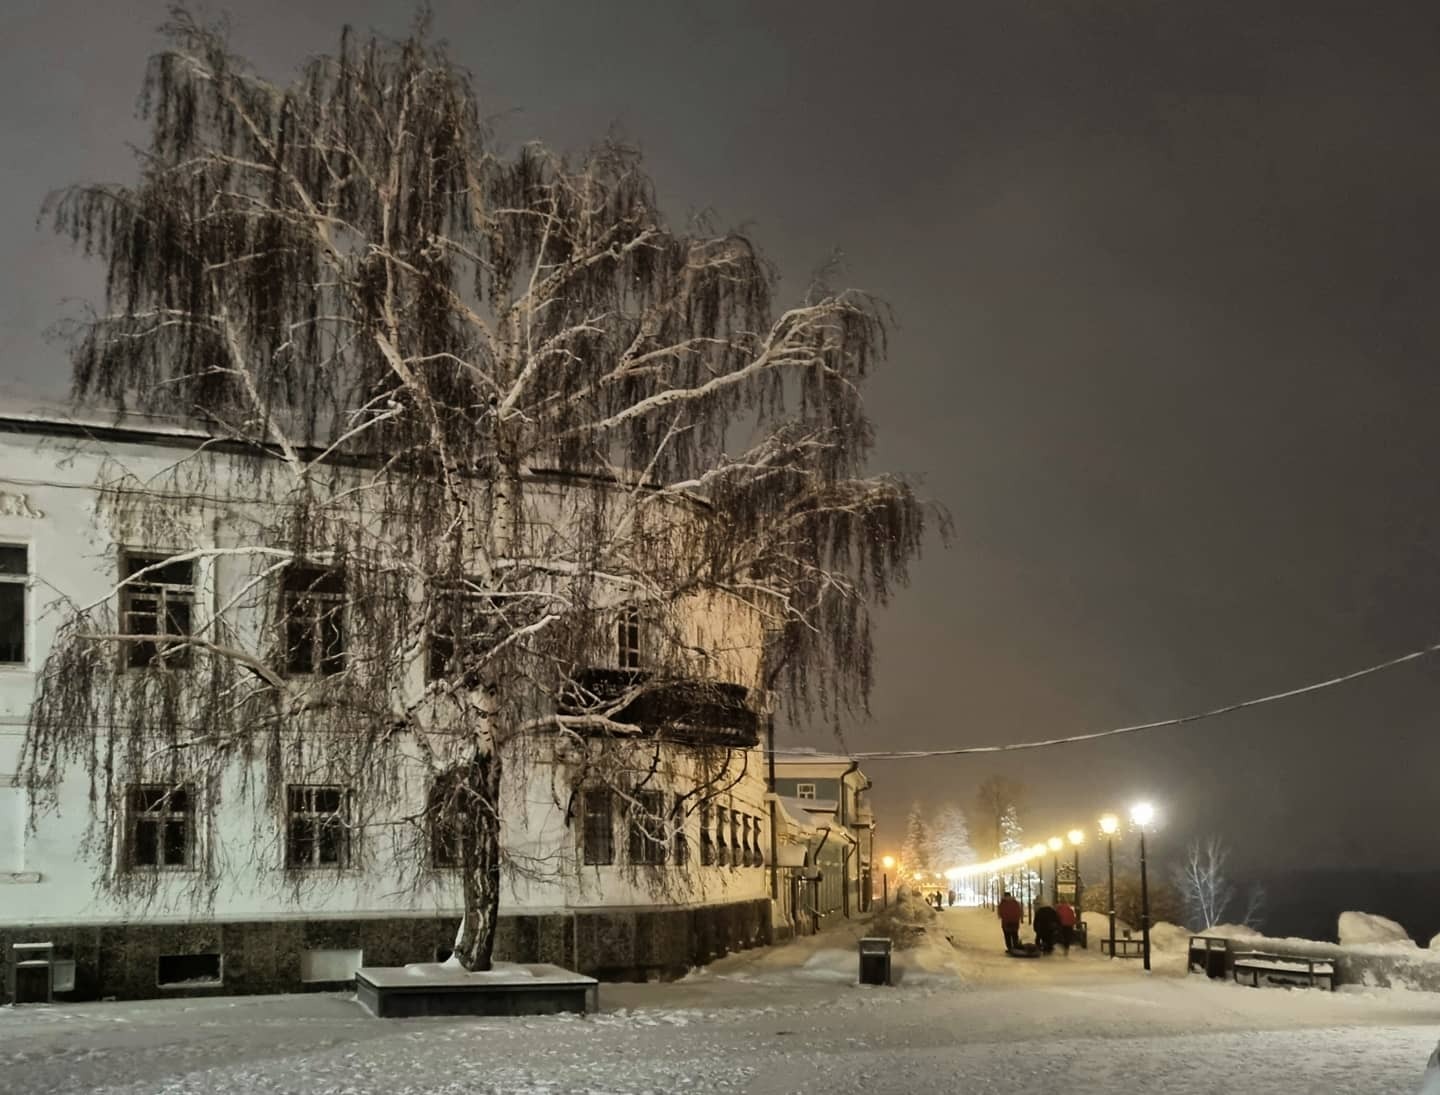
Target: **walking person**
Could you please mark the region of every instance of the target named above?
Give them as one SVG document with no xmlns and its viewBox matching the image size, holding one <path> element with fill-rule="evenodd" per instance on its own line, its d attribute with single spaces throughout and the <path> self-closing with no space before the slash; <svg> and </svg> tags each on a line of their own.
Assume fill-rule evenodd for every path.
<svg viewBox="0 0 1440 1095">
<path fill-rule="evenodd" d="M 1043 905 L 1034 910 L 1032 916 L 1032 925 L 1035 935 L 1036 945 L 1042 954 L 1050 954 L 1054 949 L 1059 933 L 1060 924 L 1057 910 L 1049 905 Z"/>
<path fill-rule="evenodd" d="M 1056 904 L 1056 911 L 1059 923 L 1059 940 L 1064 954 L 1068 956 L 1070 946 L 1073 940 L 1077 919 L 1076 909 L 1069 903 L 1063 900 Z"/>
<path fill-rule="evenodd" d="M 998 917 L 1001 923 L 1007 952 L 1021 949 L 1019 929 L 1024 909 L 1009 891 L 1005 891 L 998 906 Z"/>
</svg>

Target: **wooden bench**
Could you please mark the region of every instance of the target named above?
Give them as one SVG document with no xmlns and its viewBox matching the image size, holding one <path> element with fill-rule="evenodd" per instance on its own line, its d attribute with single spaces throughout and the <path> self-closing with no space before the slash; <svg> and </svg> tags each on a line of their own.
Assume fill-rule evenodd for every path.
<svg viewBox="0 0 1440 1095">
<path fill-rule="evenodd" d="M 1281 984 L 1304 983 L 1311 987 L 1323 987 L 1333 992 L 1335 979 L 1333 959 L 1285 955 L 1256 951 L 1236 952 L 1233 962 L 1233 976 L 1236 983 L 1241 983 L 1242 974 L 1249 978 L 1252 987 L 1260 987 L 1262 976 L 1268 983 Z"/>
<path fill-rule="evenodd" d="M 1137 939 L 1117 938 L 1114 942 L 1115 950 L 1114 957 L 1121 958 L 1143 958 L 1143 939 Z M 1100 949 L 1103 956 L 1109 954 L 1111 941 L 1107 936 L 1100 939 Z"/>
</svg>

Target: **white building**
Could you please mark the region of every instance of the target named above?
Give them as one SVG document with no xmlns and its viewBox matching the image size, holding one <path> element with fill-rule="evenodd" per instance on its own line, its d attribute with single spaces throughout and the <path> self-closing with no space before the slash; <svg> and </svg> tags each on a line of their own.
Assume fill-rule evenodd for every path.
<svg viewBox="0 0 1440 1095">
<path fill-rule="evenodd" d="M 287 991 L 346 980 L 356 967 L 432 960 L 453 941 L 462 903 L 440 837 L 419 874 L 405 866 L 384 813 L 413 814 L 430 789 L 415 784 L 406 803 L 371 809 L 341 784 L 296 784 L 267 808 L 242 791 L 238 764 L 216 790 L 162 782 L 125 787 L 123 817 L 92 820 L 90 773 L 77 763 L 58 773 L 54 808 L 32 816 L 22 745 L 40 671 L 54 641 L 61 599 L 83 605 L 117 599 L 116 584 L 155 556 L 232 542 L 248 501 L 239 487 L 207 502 L 190 526 L 193 544 L 154 543 L 98 503 L 97 483 L 105 467 L 122 466 L 144 481 L 194 450 L 200 435 L 172 426 L 81 423 L 51 414 L 0 414 L 0 953 L 8 962 L 13 943 L 54 942 L 61 979 L 77 996 L 141 997 L 188 991 Z M 629 823 L 614 792 L 585 786 L 581 754 L 572 737 L 529 745 L 526 762 L 507 765 L 502 845 L 520 867 L 504 873 L 496 958 L 547 961 L 608 977 L 669 976 L 724 952 L 771 939 L 771 806 L 766 800 L 763 711 L 756 698 L 758 626 L 734 607 L 696 603 L 695 640 L 722 649 L 733 702 L 715 718 L 618 749 L 665 750 L 667 775 L 643 791 L 682 820 L 662 839 Z M 224 555 L 203 555 L 165 568 L 115 609 L 121 627 L 155 614 L 197 632 L 233 592 L 241 576 Z M 614 671 L 644 669 L 637 632 L 619 628 L 613 664 L 588 671 L 599 688 Z M 696 765 L 712 763 L 718 748 L 727 766 L 723 789 L 698 804 Z M 314 659 L 332 657 L 334 637 L 315 630 Z M 558 480 L 553 491 L 597 488 Z M 143 885 L 104 885 L 120 876 Z"/>
</svg>

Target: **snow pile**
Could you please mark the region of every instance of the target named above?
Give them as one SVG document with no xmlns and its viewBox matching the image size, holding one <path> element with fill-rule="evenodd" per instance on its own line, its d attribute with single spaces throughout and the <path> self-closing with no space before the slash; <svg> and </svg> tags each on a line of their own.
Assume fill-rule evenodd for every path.
<svg viewBox="0 0 1440 1095">
<path fill-rule="evenodd" d="M 892 906 L 877 913 L 872 920 L 869 935 L 890 937 L 896 950 L 904 950 L 919 946 L 925 942 L 928 932 L 937 922 L 937 912 L 912 891 L 902 891 Z"/>
<path fill-rule="evenodd" d="M 1219 924 L 1212 926 L 1197 934 L 1234 940 L 1247 939 L 1257 940 L 1263 937 L 1263 933 L 1256 929 L 1243 924 Z"/>
<path fill-rule="evenodd" d="M 1356 911 L 1341 912 L 1338 923 L 1338 937 L 1341 945 L 1403 944 L 1409 949 L 1417 949 L 1417 945 L 1403 926 L 1392 920 L 1379 915 Z"/>
<path fill-rule="evenodd" d="M 1169 952 L 1175 951 L 1188 953 L 1189 941 L 1193 933 L 1181 926 L 1162 921 L 1153 925 L 1151 929 L 1151 949 Z"/>
</svg>

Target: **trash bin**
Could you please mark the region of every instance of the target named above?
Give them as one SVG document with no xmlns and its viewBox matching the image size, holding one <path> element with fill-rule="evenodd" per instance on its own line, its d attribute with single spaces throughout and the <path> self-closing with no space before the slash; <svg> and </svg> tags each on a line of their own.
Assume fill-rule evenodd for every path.
<svg viewBox="0 0 1440 1095">
<path fill-rule="evenodd" d="M 866 937 L 859 940 L 859 980 L 860 984 L 889 985 L 891 978 L 891 963 L 892 939 L 885 937 Z"/>
<path fill-rule="evenodd" d="M 1206 960 L 1206 972 L 1209 979 L 1223 980 L 1226 976 L 1226 968 L 1227 950 L 1223 947 L 1212 947 L 1207 951 Z"/>
<path fill-rule="evenodd" d="M 1227 946 L 1225 940 L 1218 937 L 1192 936 L 1189 943 L 1187 966 L 1188 972 L 1203 973 L 1210 979 L 1224 979 L 1227 971 Z"/>
</svg>

